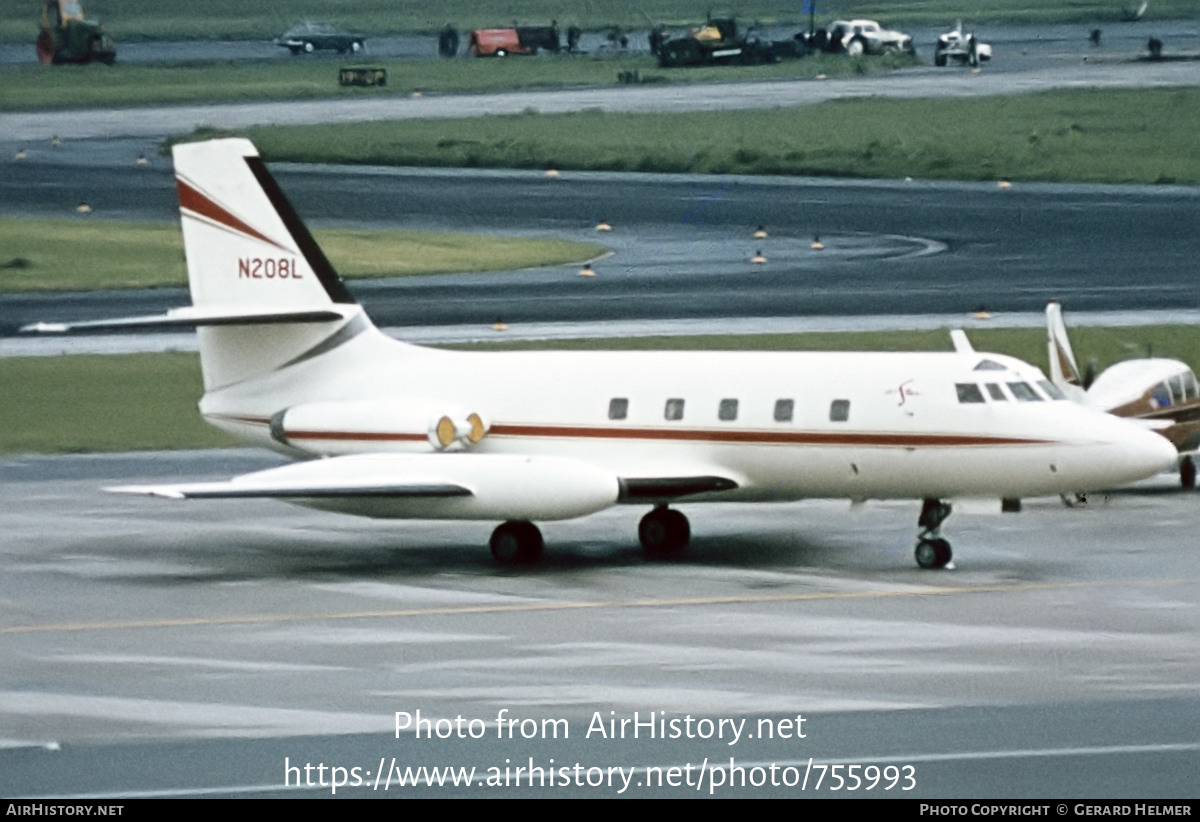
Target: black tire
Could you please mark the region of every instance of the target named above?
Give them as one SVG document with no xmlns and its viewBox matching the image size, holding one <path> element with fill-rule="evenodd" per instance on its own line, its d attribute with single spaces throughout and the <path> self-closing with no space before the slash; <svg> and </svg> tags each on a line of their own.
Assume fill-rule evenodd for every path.
<svg viewBox="0 0 1200 822">
<path fill-rule="evenodd" d="M 936 53 L 935 56 L 935 66 L 940 67 L 945 67 L 947 64 L 947 56 L 943 53 Z"/>
<path fill-rule="evenodd" d="M 678 39 L 665 43 L 660 52 L 659 62 L 662 67 L 676 67 L 704 62 L 699 47 L 693 41 L 686 39 Z"/>
<path fill-rule="evenodd" d="M 915 557 L 918 566 L 924 569 L 940 569 L 949 563 L 952 556 L 951 546 L 947 540 L 939 538 L 921 539 L 916 546 Z"/>
<path fill-rule="evenodd" d="M 544 543 L 540 530 L 528 521 L 511 521 L 502 524 L 495 529 L 490 540 L 490 548 L 494 558 L 500 564 L 509 565 L 532 564 L 540 558 L 544 547 Z"/>
<path fill-rule="evenodd" d="M 1190 457 L 1183 457 L 1180 464 L 1180 477 L 1181 487 L 1187 490 L 1195 489 L 1197 476 L 1197 469 L 1194 460 Z"/>
<path fill-rule="evenodd" d="M 690 539 L 690 526 L 686 516 L 677 510 L 666 508 L 656 508 L 642 518 L 638 529 L 639 539 L 647 554 L 656 555 L 666 555 L 678 553 L 686 547 Z"/>
</svg>

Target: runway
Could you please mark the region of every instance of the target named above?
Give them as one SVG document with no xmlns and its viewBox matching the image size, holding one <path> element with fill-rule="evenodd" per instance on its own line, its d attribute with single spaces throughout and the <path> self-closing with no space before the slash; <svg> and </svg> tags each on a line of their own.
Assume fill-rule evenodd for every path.
<svg viewBox="0 0 1200 822">
<path fill-rule="evenodd" d="M 911 561 L 917 504 L 880 502 L 852 512 L 843 501 L 769 506 L 683 506 L 693 520 L 694 544 L 680 561 L 649 562 L 635 546 L 636 510 L 623 508 L 546 528 L 548 560 L 534 571 L 498 570 L 485 549 L 488 524 L 363 522 L 267 502 L 173 504 L 103 495 L 102 485 L 168 477 L 213 478 L 266 465 L 258 451 L 8 459 L 0 464 L 7 500 L 0 517 L 7 570 L 0 591 L 8 616 L 0 629 L 5 655 L 0 792 L 6 795 L 284 795 L 284 759 L 373 767 L 385 754 L 415 765 L 503 765 L 503 759 L 650 766 L 709 761 L 914 763 L 917 786 L 904 796 L 1192 796 L 1197 762 L 1200 564 L 1179 538 L 1198 528 L 1195 496 L 1176 492 L 1169 479 L 1068 510 L 1056 499 L 1029 501 L 1020 515 L 955 514 L 947 523 L 959 567 L 946 573 L 920 572 Z M 602 742 L 584 734 L 594 715 L 630 717 L 636 712 L 721 719 L 808 716 L 806 740 L 644 739 Z M 513 717 L 568 720 L 570 738 L 420 740 L 394 731 L 395 711 L 493 721 L 502 707 Z M 1048 758 L 1074 775 L 1066 779 L 1039 772 Z M 592 786 L 562 795 L 616 795 Z"/>
<path fill-rule="evenodd" d="M 593 263 L 596 277 L 579 278 L 579 267 L 353 282 L 350 288 L 379 325 L 390 327 L 462 325 L 487 328 L 500 318 L 508 324 L 707 320 L 730 317 L 967 316 L 981 306 L 993 314 L 1040 313 L 1048 299 L 1060 299 L 1071 316 L 1094 311 L 1192 311 L 1200 308 L 1194 268 L 1200 199 L 1195 188 L 1118 186 L 965 184 L 918 181 L 840 181 L 755 177 L 568 173 L 553 181 L 531 172 L 464 172 L 443 170 L 322 168 L 284 165 L 275 168 L 282 186 L 303 217 L 316 225 L 451 230 L 563 238 L 603 243 L 613 253 Z M 106 163 L 80 169 L 48 161 L 14 166 L 0 183 L 0 213 L 66 216 L 83 199 L 95 207 L 88 218 L 177 220 L 173 183 L 168 169 L 135 170 Z M 153 314 L 187 302 L 182 289 L 110 293 L 8 295 L 0 306 L 0 334 L 10 335 L 23 324 Z M 87 154 L 87 147 L 66 146 L 63 155 Z M 771 235 L 762 242 L 752 236 L 759 224 Z M 765 266 L 750 261 L 757 249 L 767 255 Z M 594 230 L 601 219 L 613 224 L 612 233 Z M 811 248 L 815 236 L 825 247 Z"/>
</svg>

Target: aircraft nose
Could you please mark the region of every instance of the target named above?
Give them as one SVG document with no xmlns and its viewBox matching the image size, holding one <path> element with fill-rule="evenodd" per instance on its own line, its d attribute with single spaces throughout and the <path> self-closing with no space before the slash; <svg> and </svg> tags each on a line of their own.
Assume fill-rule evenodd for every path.
<svg viewBox="0 0 1200 822">
<path fill-rule="evenodd" d="M 1121 442 L 1122 463 L 1133 473 L 1137 473 L 1140 478 L 1150 477 L 1173 468 L 1178 460 L 1178 452 L 1172 443 L 1160 434 L 1128 424 L 1128 428 L 1133 429 L 1126 433 Z"/>
</svg>

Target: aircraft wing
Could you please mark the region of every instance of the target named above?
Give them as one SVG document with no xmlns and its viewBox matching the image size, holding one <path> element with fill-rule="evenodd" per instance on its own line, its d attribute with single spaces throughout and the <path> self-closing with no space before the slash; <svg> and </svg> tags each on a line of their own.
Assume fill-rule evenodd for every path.
<svg viewBox="0 0 1200 822">
<path fill-rule="evenodd" d="M 144 495 L 177 500 L 192 499 L 263 498 L 288 499 L 387 498 L 406 499 L 458 497 L 472 495 L 471 489 L 452 483 L 401 481 L 381 482 L 372 480 L 328 482 L 322 484 L 283 481 L 275 482 L 250 479 L 253 475 L 242 478 L 221 482 L 184 484 L 110 487 L 103 490 L 113 493 Z"/>
<path fill-rule="evenodd" d="M 322 509 L 386 518 L 451 519 L 554 520 L 582 516 L 621 503 L 657 504 L 693 495 L 737 489 L 737 481 L 710 473 L 684 471 L 671 475 L 621 477 L 611 469 L 582 460 L 556 457 L 453 452 L 417 454 L 360 454 L 312 460 L 251 473 L 225 481 L 159 485 L 136 485 L 107 488 L 109 492 L 155 496 L 172 500 L 234 498 L 253 499 L 274 498 Z"/>
</svg>

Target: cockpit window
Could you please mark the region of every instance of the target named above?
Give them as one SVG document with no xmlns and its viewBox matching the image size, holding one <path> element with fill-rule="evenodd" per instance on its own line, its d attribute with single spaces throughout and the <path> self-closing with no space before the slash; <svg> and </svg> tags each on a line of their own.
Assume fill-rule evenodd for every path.
<svg viewBox="0 0 1200 822">
<path fill-rule="evenodd" d="M 1169 382 L 1172 395 L 1174 402 L 1178 403 L 1185 400 L 1185 394 L 1183 384 L 1183 375 L 1179 374 L 1171 378 Z"/>
<path fill-rule="evenodd" d="M 995 383 L 987 383 L 986 386 L 988 393 L 993 401 L 1007 401 L 1007 397 L 1004 393 L 1000 385 Z"/>
<path fill-rule="evenodd" d="M 1050 399 L 1055 400 L 1066 400 L 1066 395 L 1057 386 L 1050 382 L 1045 380 L 1040 380 L 1037 384 Z"/>
<path fill-rule="evenodd" d="M 1008 387 L 1013 396 L 1019 401 L 1042 401 L 1042 397 L 1026 382 L 1008 382 Z"/>
<path fill-rule="evenodd" d="M 992 371 L 1007 370 L 1007 367 L 1000 363 L 989 359 L 984 359 L 977 364 L 974 369 L 976 371 Z"/>
<path fill-rule="evenodd" d="M 1183 381 L 1185 394 L 1185 398 L 1190 401 L 1196 399 L 1200 394 L 1200 387 L 1198 387 L 1196 379 L 1192 371 L 1186 371 L 1183 376 Z"/>
<path fill-rule="evenodd" d="M 984 395 L 978 385 L 974 383 L 958 383 L 956 386 L 957 395 L 959 403 L 985 403 Z"/>
<path fill-rule="evenodd" d="M 1155 387 L 1152 393 L 1152 400 L 1156 407 L 1160 408 L 1164 407 L 1168 407 L 1172 405 L 1171 397 L 1168 385 L 1164 382 Z"/>
</svg>

